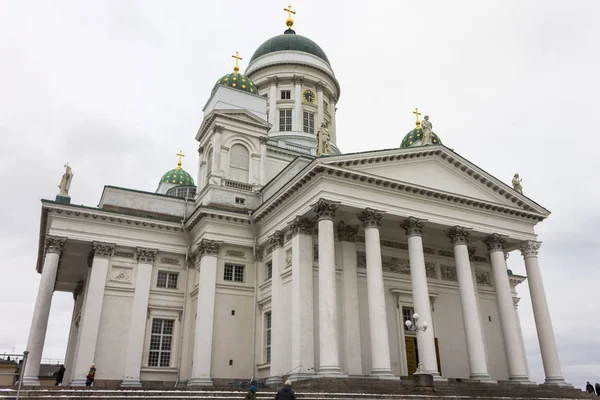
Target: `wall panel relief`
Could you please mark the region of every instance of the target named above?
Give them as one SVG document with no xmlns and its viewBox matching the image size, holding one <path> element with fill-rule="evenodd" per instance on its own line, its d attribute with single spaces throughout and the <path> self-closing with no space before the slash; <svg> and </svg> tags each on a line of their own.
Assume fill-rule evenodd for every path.
<svg viewBox="0 0 600 400">
<path fill-rule="evenodd" d="M 114 282 L 125 284 L 133 284 L 133 267 L 117 266 L 112 265 L 111 269 L 109 281 Z"/>
<path fill-rule="evenodd" d="M 456 268 L 453 266 L 445 265 L 441 265 L 441 278 L 442 280 L 451 281 L 457 281 L 457 277 Z"/>
<path fill-rule="evenodd" d="M 475 272 L 477 284 L 482 285 L 493 286 L 491 282 L 490 273 L 487 271 L 482 271 L 476 270 Z"/>
</svg>

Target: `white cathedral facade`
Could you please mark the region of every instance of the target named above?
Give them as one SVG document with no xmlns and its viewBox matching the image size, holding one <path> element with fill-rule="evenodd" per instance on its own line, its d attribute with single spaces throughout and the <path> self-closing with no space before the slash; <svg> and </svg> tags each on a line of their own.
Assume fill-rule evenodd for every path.
<svg viewBox="0 0 600 400">
<path fill-rule="evenodd" d="M 83 385 L 91 364 L 97 367 L 96 379 L 130 387 L 157 381 L 193 385 L 212 385 L 231 380 L 265 379 L 269 383 L 326 376 L 389 379 L 411 376 L 419 364 L 437 379 L 458 378 L 486 381 L 530 382 L 518 312 L 517 284 L 528 281 L 547 384 L 564 384 L 537 256 L 540 247 L 534 227 L 549 215 L 549 211 L 443 145 L 436 133 L 424 144 L 421 123 L 408 133 L 399 148 L 343 155 L 336 145 L 336 107 L 341 89 L 325 52 L 314 42 L 293 32 L 289 18 L 287 31 L 264 42 L 252 56 L 244 75 L 236 70 L 218 80 L 204 108 L 204 117 L 197 134 L 199 161 L 195 180 L 179 166 L 163 176 L 155 193 L 106 185 L 97 208 L 74 205 L 63 192 L 55 201 L 43 200 L 37 270 L 41 277 L 27 348 L 30 353 L 24 376 L 24 384 L 37 384 L 53 291 L 73 292 L 74 306 L 65 359 L 65 384 Z M 513 275 L 507 268 L 505 255 L 516 250 L 522 253 L 528 277 Z M 317 133 L 323 124 L 330 137 L 326 154 L 316 153 Z M 429 328 L 416 334 L 404 326 L 416 312 Z"/>
</svg>

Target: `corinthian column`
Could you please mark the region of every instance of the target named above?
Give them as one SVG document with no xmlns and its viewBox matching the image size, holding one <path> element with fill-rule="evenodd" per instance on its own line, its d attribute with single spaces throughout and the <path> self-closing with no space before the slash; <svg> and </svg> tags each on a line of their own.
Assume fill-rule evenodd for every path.
<svg viewBox="0 0 600 400">
<path fill-rule="evenodd" d="M 125 371 L 123 380 L 120 386 L 131 387 L 141 387 L 140 374 L 142 359 L 144 341 L 139 339 L 144 337 L 145 332 L 150 289 L 152 274 L 152 268 L 158 249 L 137 248 L 137 254 L 138 264 L 137 266 L 135 288 L 134 296 L 128 336 L 128 343 L 125 361 Z"/>
<path fill-rule="evenodd" d="M 270 132 L 279 130 L 279 127 L 277 125 L 277 88 L 278 78 L 276 76 L 268 78 L 269 86 L 269 122 L 272 126 Z"/>
<path fill-rule="evenodd" d="M 299 216 L 294 219 L 290 225 L 292 236 L 292 362 L 292 368 L 299 367 L 290 377 L 291 380 L 306 379 L 314 375 L 314 328 L 313 305 L 313 243 L 312 236 L 314 229 L 314 221 Z"/>
<path fill-rule="evenodd" d="M 367 208 L 357 215 L 365 230 L 365 240 L 367 272 L 367 280 L 369 319 L 372 363 L 371 376 L 393 377 L 391 369 L 389 339 L 385 298 L 379 230 L 382 218 L 384 213 L 370 208 Z"/>
<path fill-rule="evenodd" d="M 267 182 L 267 169 L 266 165 L 267 161 L 267 147 L 268 137 L 264 136 L 259 138 L 260 144 L 260 184 L 264 186 Z"/>
<path fill-rule="evenodd" d="M 455 226 L 447 232 L 452 244 L 453 244 L 463 319 L 471 379 L 486 381 L 491 381 L 488 371 L 486 359 L 486 355 L 483 335 L 477 302 L 477 297 L 469 258 L 468 239 L 470 233 L 466 228 Z"/>
<path fill-rule="evenodd" d="M 214 127 L 214 133 L 212 143 L 213 141 L 213 157 L 212 161 L 213 163 L 212 168 L 211 175 L 215 175 L 222 176 L 221 156 L 222 142 L 222 135 L 224 128 L 218 125 Z"/>
<path fill-rule="evenodd" d="M 45 252 L 43 266 L 34 311 L 33 317 L 26 349 L 30 352 L 23 377 L 23 385 L 34 386 L 40 385 L 39 376 L 40 366 L 52 299 L 59 262 L 67 238 L 47 235 L 45 239 Z"/>
<path fill-rule="evenodd" d="M 269 238 L 269 242 L 273 249 L 272 256 L 271 300 L 271 350 L 270 375 L 266 382 L 270 385 L 281 385 L 283 382 L 283 376 L 287 371 L 286 367 L 290 355 L 285 346 L 286 339 L 284 325 L 284 313 L 287 311 L 282 307 L 283 289 L 283 281 L 281 276 L 285 267 L 285 253 L 283 248 L 285 233 L 282 231 L 275 231 Z"/>
<path fill-rule="evenodd" d="M 493 234 L 484 239 L 484 241 L 490 254 L 490 258 L 492 267 L 501 327 L 503 333 L 504 343 L 509 369 L 509 380 L 517 382 L 529 382 L 525 360 L 521 343 L 521 338 L 515 316 L 513 300 L 504 254 L 505 239 L 501 236 L 497 234 Z"/>
<path fill-rule="evenodd" d="M 419 313 L 419 321 L 426 321 L 430 327 L 433 325 L 426 273 L 422 241 L 424 222 L 414 217 L 408 217 L 401 225 L 405 230 L 407 236 L 409 251 L 409 257 L 411 276 L 412 293 L 415 313 Z M 424 332 L 420 332 L 417 336 L 417 342 L 419 353 L 419 358 L 423 360 L 424 367 L 426 371 L 435 377 L 439 377 L 435 347 L 434 334 L 431 328 Z"/>
<path fill-rule="evenodd" d="M 541 242 L 527 241 L 521 245 L 521 252 L 524 258 L 526 269 L 534 316 L 546 379 L 545 384 L 568 385 L 563 378 L 560 364 L 551 320 L 538 260 L 538 253 Z"/>
<path fill-rule="evenodd" d="M 340 203 L 324 199 L 320 199 L 311 206 L 318 218 L 318 249 L 319 271 L 318 279 L 319 285 L 319 336 L 320 366 L 317 374 L 327 376 L 342 376 L 339 359 L 337 319 L 337 307 L 334 239 L 334 218 Z"/>
<path fill-rule="evenodd" d="M 303 78 L 298 76 L 294 76 L 294 82 L 295 86 L 294 95 L 294 102 L 295 108 L 293 118 L 293 125 L 292 130 L 298 132 L 302 132 L 303 128 L 302 101 L 302 88 Z"/>
<path fill-rule="evenodd" d="M 113 255 L 115 244 L 111 243 L 92 242 L 91 265 L 91 269 L 84 306 L 81 314 L 82 318 L 80 326 L 80 336 L 77 345 L 74 367 L 74 376 L 71 386 L 83 386 L 90 367 L 94 362 L 98 334 L 104 296 L 105 286 L 108 270 L 110 258 Z"/>
<path fill-rule="evenodd" d="M 189 386 L 212 386 L 211 372 L 211 368 L 214 322 L 215 299 L 218 255 L 223 242 L 204 239 L 199 244 L 198 249 L 200 260 L 200 266 L 195 330 L 192 372 L 187 384 Z"/>
</svg>

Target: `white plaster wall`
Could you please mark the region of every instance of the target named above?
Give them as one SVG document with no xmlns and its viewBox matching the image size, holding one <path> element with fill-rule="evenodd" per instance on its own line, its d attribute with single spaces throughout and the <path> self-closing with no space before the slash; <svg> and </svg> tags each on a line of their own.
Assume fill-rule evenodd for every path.
<svg viewBox="0 0 600 400">
<path fill-rule="evenodd" d="M 266 177 L 268 182 L 280 173 L 290 162 L 279 158 L 268 157 L 266 162 L 267 172 Z M 264 199 L 268 199 L 265 196 Z"/>
<path fill-rule="evenodd" d="M 214 110 L 233 109 L 244 109 L 254 114 L 258 117 L 266 121 L 267 99 L 261 96 L 240 90 L 220 85 L 211 96 L 203 109 L 203 113 L 207 114 Z"/>
<path fill-rule="evenodd" d="M 103 208 L 107 206 L 113 206 L 139 210 L 157 213 L 183 217 L 185 208 L 185 200 L 183 199 L 170 196 L 128 190 L 112 187 L 106 187 L 100 200 L 99 207 Z M 193 202 L 188 202 L 187 216 L 193 211 Z"/>
<path fill-rule="evenodd" d="M 479 297 L 481 314 L 483 323 L 482 326 L 488 354 L 489 372 L 492 379 L 497 380 L 508 380 L 509 373 L 508 368 L 508 364 L 498 312 L 497 302 L 495 296 L 483 295 L 480 292 Z"/>
<path fill-rule="evenodd" d="M 263 198 L 267 199 L 277 192 L 281 187 L 288 183 L 290 179 L 296 175 L 309 164 L 313 160 L 305 158 L 298 158 L 282 173 L 278 176 L 276 180 L 268 184 L 263 191 Z M 283 160 L 270 158 L 267 162 L 268 168 L 267 178 L 269 182 L 272 179 L 286 167 L 288 166 Z M 274 175 L 275 169 L 273 167 L 275 163 L 279 167 L 283 166 L 283 168 Z M 269 177 L 270 173 L 274 176 Z"/>
</svg>

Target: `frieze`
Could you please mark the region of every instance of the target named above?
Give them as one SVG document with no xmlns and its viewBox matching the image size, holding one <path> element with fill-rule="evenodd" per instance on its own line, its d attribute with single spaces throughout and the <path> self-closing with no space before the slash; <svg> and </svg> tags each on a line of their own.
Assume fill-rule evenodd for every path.
<svg viewBox="0 0 600 400">
<path fill-rule="evenodd" d="M 426 270 L 426 274 L 427 278 L 436 279 L 438 279 L 437 271 L 435 263 L 431 262 L 426 262 L 425 264 Z"/>
<path fill-rule="evenodd" d="M 339 241 L 354 242 L 356 241 L 359 228 L 357 225 L 346 225 L 343 221 L 338 224 L 337 230 Z"/>
<path fill-rule="evenodd" d="M 180 265 L 180 260 L 176 258 L 164 257 L 160 259 L 159 263 L 171 265 Z"/>
<path fill-rule="evenodd" d="M 292 266 L 292 250 L 291 248 L 286 250 L 285 261 L 285 268 L 288 268 Z"/>
<path fill-rule="evenodd" d="M 336 202 L 320 198 L 317 202 L 311 205 L 313 211 L 317 216 L 319 220 L 333 220 L 335 217 L 337 209 L 339 208 L 340 202 Z"/>
<path fill-rule="evenodd" d="M 382 255 L 382 270 L 388 272 L 400 273 L 401 274 L 410 275 L 410 264 L 408 259 L 384 255 Z M 357 267 L 362 268 L 366 268 L 366 252 L 357 252 Z"/>
<path fill-rule="evenodd" d="M 134 258 L 135 256 L 136 255 L 132 252 L 114 251 L 114 256 L 117 257 L 130 258 Z"/>
<path fill-rule="evenodd" d="M 363 228 L 377 228 L 381 227 L 381 220 L 384 216 L 384 212 L 380 211 L 368 207 L 364 209 L 364 210 L 357 214 L 359 221 L 361 221 Z"/>
<path fill-rule="evenodd" d="M 246 257 L 246 252 L 242 251 L 234 250 L 226 250 L 226 256 L 240 258 L 245 259 Z"/>
<path fill-rule="evenodd" d="M 127 284 L 132 284 L 132 269 L 122 267 L 114 266 L 111 268 L 110 281 Z"/>
<path fill-rule="evenodd" d="M 433 255 L 435 254 L 435 250 L 432 248 L 427 247 L 423 247 L 423 251 L 425 254 L 429 254 Z M 407 245 L 403 245 L 406 246 L 406 251 L 408 248 L 408 246 Z"/>
<path fill-rule="evenodd" d="M 455 266 L 441 265 L 441 278 L 442 280 L 451 281 L 457 281 L 457 275 Z"/>
<path fill-rule="evenodd" d="M 357 236 L 356 239 L 357 242 L 361 243 L 365 243 L 365 237 L 363 236 Z"/>
<path fill-rule="evenodd" d="M 454 256 L 454 252 L 449 250 L 438 250 L 438 255 L 442 256 L 447 257 L 453 258 Z"/>
<path fill-rule="evenodd" d="M 477 284 L 482 285 L 492 286 L 490 275 L 488 271 L 477 271 L 476 269 L 475 273 L 476 279 Z"/>
<path fill-rule="evenodd" d="M 477 262 L 487 263 L 487 258 L 483 256 L 479 256 L 475 255 L 472 257 L 472 261 Z"/>
</svg>

